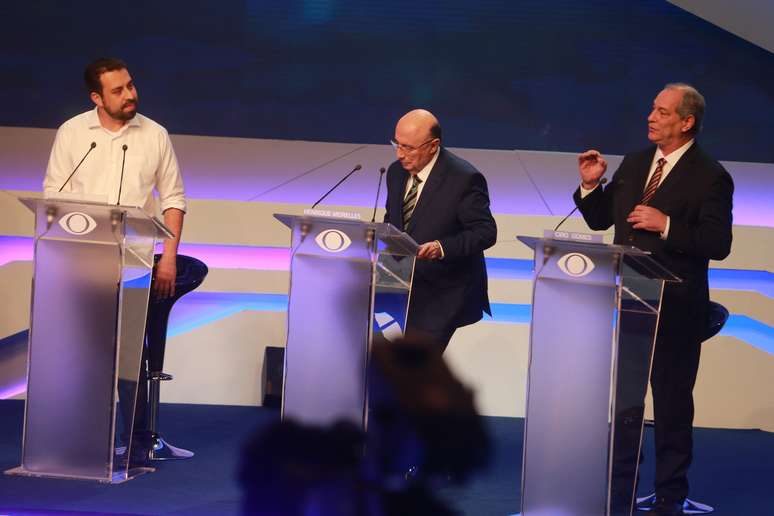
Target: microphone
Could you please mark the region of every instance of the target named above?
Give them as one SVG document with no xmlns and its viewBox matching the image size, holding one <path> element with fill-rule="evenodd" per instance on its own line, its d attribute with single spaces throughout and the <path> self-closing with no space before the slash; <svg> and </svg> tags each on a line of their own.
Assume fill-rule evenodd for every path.
<svg viewBox="0 0 774 516">
<path fill-rule="evenodd" d="M 571 211 L 571 212 L 566 215 L 556 226 L 553 231 L 557 231 L 560 226 L 578 209 L 578 208 L 577 204 Z M 603 185 L 607 182 L 607 178 L 601 178 L 598 185 Z"/>
<path fill-rule="evenodd" d="M 342 183 L 347 179 L 355 172 L 362 168 L 361 164 L 357 164 L 353 169 L 340 180 L 329 190 L 312 205 L 311 209 L 313 209 Z"/>
<path fill-rule="evenodd" d="M 374 207 L 371 223 L 374 223 L 377 209 L 381 185 L 383 176 L 385 172 L 385 168 L 381 167 L 379 170 L 379 178 L 378 185 Z"/>
<path fill-rule="evenodd" d="M 91 142 L 90 146 L 86 153 L 85 153 L 83 157 L 63 184 L 58 191 L 60 193 L 73 176 L 84 161 L 89 154 L 96 146 L 96 142 Z"/>
<path fill-rule="evenodd" d="M 123 179 L 125 162 L 126 152 L 128 148 L 128 147 L 125 143 L 122 147 L 123 153 L 122 161 L 122 165 L 120 179 L 118 195 L 117 205 L 120 205 L 121 194 L 122 190 L 122 183 Z"/>
</svg>

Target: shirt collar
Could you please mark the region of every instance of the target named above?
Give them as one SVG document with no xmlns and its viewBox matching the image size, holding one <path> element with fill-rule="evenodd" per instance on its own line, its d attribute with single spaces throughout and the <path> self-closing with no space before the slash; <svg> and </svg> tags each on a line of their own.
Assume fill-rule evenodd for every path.
<svg viewBox="0 0 774 516">
<path fill-rule="evenodd" d="M 95 106 L 93 110 L 89 112 L 88 119 L 88 126 L 91 130 L 91 128 L 97 128 L 101 127 L 98 115 L 98 108 Z"/>
<path fill-rule="evenodd" d="M 434 166 L 437 160 L 440 153 L 440 146 L 432 158 L 428 163 L 417 175 L 422 182 L 426 182 L 428 177 Z"/>
<path fill-rule="evenodd" d="M 665 156 L 660 148 L 657 147 L 655 158 L 656 162 L 657 161 L 662 158 L 668 162 L 670 166 L 674 166 L 685 153 L 691 147 L 695 140 L 692 138 L 682 146 Z"/>
<path fill-rule="evenodd" d="M 102 128 L 99 118 L 98 113 L 98 107 L 96 106 L 89 113 L 87 121 L 89 129 Z M 125 125 L 131 127 L 140 127 L 139 112 Z"/>
</svg>

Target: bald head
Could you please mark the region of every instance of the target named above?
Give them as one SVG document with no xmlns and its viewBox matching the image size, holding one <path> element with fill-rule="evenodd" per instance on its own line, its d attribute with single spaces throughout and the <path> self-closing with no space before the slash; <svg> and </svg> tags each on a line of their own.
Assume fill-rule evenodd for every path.
<svg viewBox="0 0 774 516">
<path fill-rule="evenodd" d="M 396 131 L 399 129 L 408 133 L 416 134 L 425 140 L 431 138 L 440 138 L 440 125 L 436 117 L 429 111 L 422 109 L 415 109 L 405 114 L 398 122 Z"/>
<path fill-rule="evenodd" d="M 396 126 L 394 141 L 396 145 L 397 157 L 404 169 L 413 174 L 417 174 L 430 162 L 440 146 L 441 130 L 440 125 L 436 117 L 428 111 L 423 109 L 416 109 L 405 114 L 398 122 Z"/>
</svg>

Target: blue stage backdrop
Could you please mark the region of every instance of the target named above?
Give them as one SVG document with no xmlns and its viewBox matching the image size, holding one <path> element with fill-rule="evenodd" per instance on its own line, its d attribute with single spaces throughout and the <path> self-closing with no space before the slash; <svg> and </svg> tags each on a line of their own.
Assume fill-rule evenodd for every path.
<svg viewBox="0 0 774 516">
<path fill-rule="evenodd" d="M 112 2 L 40 0 L 0 3 L 0 125 L 53 127 L 90 105 L 81 85 L 82 66 L 96 55 L 124 57 L 137 81 L 142 110 L 174 133 L 386 144 L 398 115 L 413 107 L 429 107 L 443 120 L 447 145 L 482 148 L 575 151 L 599 146 L 609 153 L 622 153 L 645 144 L 645 122 L 653 97 L 665 82 L 690 81 L 706 94 L 709 106 L 703 143 L 718 159 L 774 162 L 774 148 L 771 144 L 774 115 L 774 55 L 661 0 L 391 0 L 221 0 L 217 2 L 155 1 Z"/>
</svg>

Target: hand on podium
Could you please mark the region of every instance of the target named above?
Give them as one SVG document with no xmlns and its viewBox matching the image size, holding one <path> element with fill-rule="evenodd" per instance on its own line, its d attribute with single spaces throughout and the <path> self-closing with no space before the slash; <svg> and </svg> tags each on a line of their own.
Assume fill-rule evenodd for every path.
<svg viewBox="0 0 774 516">
<path fill-rule="evenodd" d="M 174 296 L 175 292 L 175 283 L 177 275 L 176 264 L 176 256 L 164 254 L 154 266 L 154 275 L 153 288 L 154 294 L 157 299 L 163 299 Z"/>
<path fill-rule="evenodd" d="M 440 243 L 436 240 L 437 241 L 428 242 L 420 245 L 417 251 L 417 258 L 420 259 L 434 260 L 443 258 L 443 251 Z"/>
</svg>

